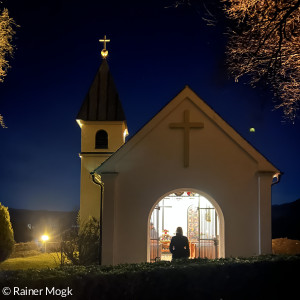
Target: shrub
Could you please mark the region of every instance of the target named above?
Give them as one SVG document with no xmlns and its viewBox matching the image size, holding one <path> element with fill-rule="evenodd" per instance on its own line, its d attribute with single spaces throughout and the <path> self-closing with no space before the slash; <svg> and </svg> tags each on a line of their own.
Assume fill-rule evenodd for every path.
<svg viewBox="0 0 300 300">
<path fill-rule="evenodd" d="M 81 263 L 86 265 L 89 264 L 97 263 L 98 256 L 99 250 L 99 242 L 100 226 L 99 222 L 96 218 L 92 217 L 87 222 L 82 224 L 79 234 L 78 245 L 79 255 L 79 259 Z"/>
<path fill-rule="evenodd" d="M 17 243 L 14 245 L 14 249 L 11 255 L 10 254 L 10 258 L 25 257 L 31 256 L 38 255 L 41 253 L 39 247 L 37 243 L 32 241 L 32 242 L 21 243 Z"/>
<path fill-rule="evenodd" d="M 21 243 L 16 243 L 15 246 L 14 252 L 18 252 L 29 251 L 34 250 L 39 251 L 39 247 L 37 243 L 33 241 L 29 242 Z"/>
<path fill-rule="evenodd" d="M 272 240 L 272 250 L 273 254 L 287 254 L 289 255 L 300 254 L 300 242 L 299 240 L 295 240 L 284 238 L 278 238 Z"/>
<path fill-rule="evenodd" d="M 66 232 L 63 236 L 63 243 L 62 245 L 63 253 L 70 262 L 75 265 L 88 265 L 92 264 L 97 263 L 99 246 L 99 241 L 100 227 L 99 222 L 96 218 L 92 217 L 87 221 L 81 223 L 80 230 L 72 229 Z"/>
<path fill-rule="evenodd" d="M 14 248 L 14 243 L 15 243 L 14 239 L 12 226 L 10 220 L 10 216 L 8 210 L 8 208 L 4 206 L 0 203 L 0 262 L 2 262 L 8 258 L 11 254 Z"/>
</svg>

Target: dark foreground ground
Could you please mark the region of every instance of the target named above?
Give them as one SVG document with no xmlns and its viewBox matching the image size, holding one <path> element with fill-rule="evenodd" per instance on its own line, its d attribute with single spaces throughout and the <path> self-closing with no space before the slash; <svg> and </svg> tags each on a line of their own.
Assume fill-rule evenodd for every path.
<svg viewBox="0 0 300 300">
<path fill-rule="evenodd" d="M 53 298 L 80 299 L 152 299 L 241 299 L 299 299 L 299 278 L 300 256 L 284 256 L 272 255 L 249 258 L 235 258 L 212 260 L 203 259 L 199 260 L 178 261 L 174 263 L 166 262 L 121 265 L 113 267 L 109 266 L 104 267 L 94 266 L 68 266 L 54 269 L 18 271 L 0 271 L 0 299 L 49 299 Z M 10 295 L 4 298 L 3 294 L 7 294 L 10 289 Z"/>
</svg>

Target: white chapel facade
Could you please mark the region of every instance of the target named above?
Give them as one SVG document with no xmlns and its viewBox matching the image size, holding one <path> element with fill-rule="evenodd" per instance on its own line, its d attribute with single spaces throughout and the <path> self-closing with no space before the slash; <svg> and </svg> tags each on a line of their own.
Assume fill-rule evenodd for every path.
<svg viewBox="0 0 300 300">
<path fill-rule="evenodd" d="M 141 129 L 125 143 L 125 138 L 128 132 L 125 115 L 106 60 L 104 58 L 77 116 L 77 121 L 81 128 L 81 179 L 80 212 L 82 220 L 92 216 L 98 217 L 102 214 L 102 264 L 113 264 L 143 262 L 169 258 L 168 242 L 176 226 L 182 226 L 190 241 L 191 257 L 213 257 L 248 256 L 271 253 L 271 185 L 275 179 L 279 180 L 280 171 L 246 141 L 196 94 L 188 85 Z"/>
</svg>

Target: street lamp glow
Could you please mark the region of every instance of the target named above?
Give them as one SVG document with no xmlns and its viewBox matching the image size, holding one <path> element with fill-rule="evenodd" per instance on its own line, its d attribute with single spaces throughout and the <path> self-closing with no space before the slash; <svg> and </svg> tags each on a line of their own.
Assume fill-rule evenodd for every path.
<svg viewBox="0 0 300 300">
<path fill-rule="evenodd" d="M 41 241 L 47 242 L 45 241 L 49 240 L 49 236 L 47 235 L 42 235 L 41 239 L 43 240 Z"/>
<path fill-rule="evenodd" d="M 41 240 L 43 241 L 44 245 L 44 251 L 46 254 L 47 251 L 46 246 L 48 239 L 49 241 L 49 236 L 45 234 L 41 236 Z"/>
</svg>

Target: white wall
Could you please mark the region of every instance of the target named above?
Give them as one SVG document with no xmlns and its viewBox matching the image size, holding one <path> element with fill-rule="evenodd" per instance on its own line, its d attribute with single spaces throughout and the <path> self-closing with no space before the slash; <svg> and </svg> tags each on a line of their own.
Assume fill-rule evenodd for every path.
<svg viewBox="0 0 300 300">
<path fill-rule="evenodd" d="M 264 192 L 261 196 L 259 205 L 259 194 L 257 173 L 259 169 L 259 162 L 234 140 L 213 120 L 204 113 L 188 98 L 181 102 L 154 126 L 148 126 L 146 135 L 135 138 L 137 142 L 128 145 L 128 151 L 124 151 L 113 160 L 113 164 L 105 164 L 103 171 L 113 171 L 118 173 L 114 180 L 115 192 L 113 196 L 105 191 L 104 203 L 114 202 L 114 216 L 110 215 L 107 219 L 114 218 L 114 254 L 113 263 L 136 262 L 147 261 L 148 222 L 150 213 L 155 203 L 165 195 L 175 190 L 193 190 L 201 192 L 216 203 L 224 217 L 224 221 L 222 225 L 223 234 L 222 255 L 229 256 L 249 256 L 259 254 L 262 240 L 271 238 L 259 229 L 259 207 L 264 207 L 264 211 L 272 208 L 269 201 L 270 195 L 270 184 L 266 181 L 262 183 Z M 204 129 L 191 129 L 190 136 L 190 164 L 188 168 L 183 167 L 183 130 L 169 128 L 170 122 L 183 122 L 183 110 L 190 110 L 190 122 L 204 122 Z M 264 212 L 265 217 L 264 224 L 271 224 L 270 216 Z M 112 234 L 108 225 L 106 234 Z M 106 185 L 105 176 L 103 180 Z"/>
</svg>

